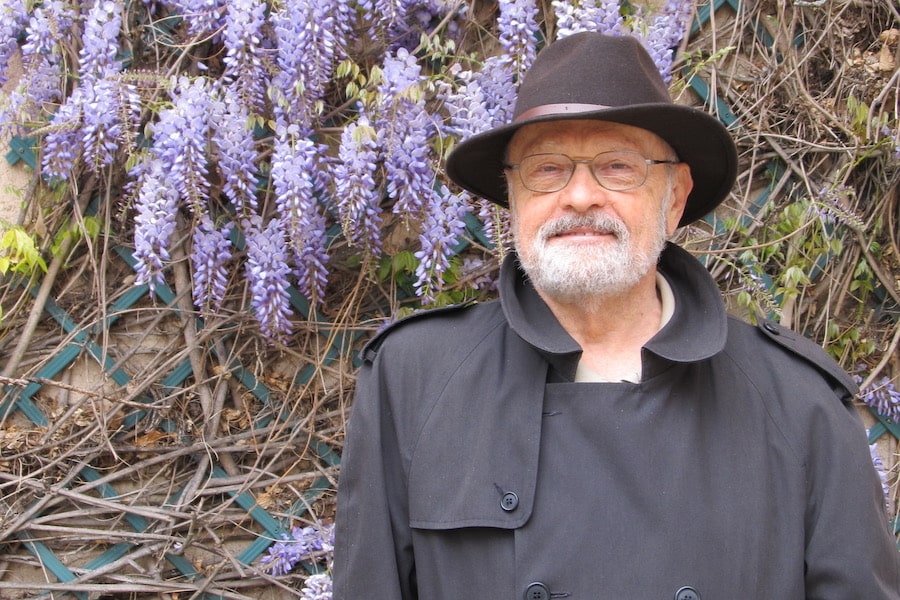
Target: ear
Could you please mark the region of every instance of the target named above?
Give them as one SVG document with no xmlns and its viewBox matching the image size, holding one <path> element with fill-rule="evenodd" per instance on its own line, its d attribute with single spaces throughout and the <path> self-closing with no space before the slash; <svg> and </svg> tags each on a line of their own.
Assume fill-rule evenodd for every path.
<svg viewBox="0 0 900 600">
<path fill-rule="evenodd" d="M 671 197 L 671 202 L 667 209 L 666 219 L 667 223 L 667 235 L 672 236 L 678 228 L 678 224 L 682 216 L 686 206 L 687 199 L 693 187 L 693 180 L 690 171 L 690 167 L 685 163 L 680 163 L 673 166 L 674 172 L 670 180 L 672 182 Z"/>
</svg>

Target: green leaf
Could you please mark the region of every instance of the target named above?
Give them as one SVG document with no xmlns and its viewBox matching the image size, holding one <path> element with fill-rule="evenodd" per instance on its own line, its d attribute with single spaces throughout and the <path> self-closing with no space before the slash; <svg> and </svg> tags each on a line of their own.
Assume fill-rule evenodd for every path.
<svg viewBox="0 0 900 600">
<path fill-rule="evenodd" d="M 402 251 L 394 256 L 393 262 L 394 272 L 414 272 L 417 261 L 413 253 L 409 251 Z"/>
<path fill-rule="evenodd" d="M 46 273 L 47 267 L 31 236 L 21 226 L 15 226 L 5 232 L 0 242 L 0 252 L 4 252 L 7 261 L 6 271 L 11 270 L 18 273 L 29 274 L 38 268 Z"/>
</svg>

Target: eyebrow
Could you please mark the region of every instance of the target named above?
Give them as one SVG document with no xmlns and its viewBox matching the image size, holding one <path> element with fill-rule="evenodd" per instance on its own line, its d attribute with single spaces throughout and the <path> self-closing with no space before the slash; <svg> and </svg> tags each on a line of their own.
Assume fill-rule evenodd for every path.
<svg viewBox="0 0 900 600">
<path fill-rule="evenodd" d="M 548 140 L 543 138 L 537 138 L 522 147 L 523 155 L 538 153 L 558 153 L 565 149 L 566 144 L 558 140 L 552 139 Z"/>
<path fill-rule="evenodd" d="M 556 153 L 567 154 L 568 150 L 567 147 L 571 145 L 557 139 L 549 139 L 538 137 L 521 148 L 523 157 L 531 154 L 548 153 Z M 633 143 L 629 143 L 622 139 L 618 139 L 591 146 L 586 155 L 593 156 L 599 153 L 609 151 L 626 150 L 635 151 L 645 155 L 646 151 L 641 144 Z"/>
</svg>

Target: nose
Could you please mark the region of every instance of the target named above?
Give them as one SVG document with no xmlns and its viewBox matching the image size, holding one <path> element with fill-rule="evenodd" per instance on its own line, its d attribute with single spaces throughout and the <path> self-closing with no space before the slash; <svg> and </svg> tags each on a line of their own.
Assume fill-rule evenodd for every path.
<svg viewBox="0 0 900 600">
<path fill-rule="evenodd" d="M 578 212 L 585 212 L 591 209 L 604 206 L 608 201 L 608 190 L 602 187 L 593 175 L 590 164 L 585 161 L 577 161 L 575 165 L 570 181 L 560 194 L 560 202 L 565 207 Z"/>
</svg>

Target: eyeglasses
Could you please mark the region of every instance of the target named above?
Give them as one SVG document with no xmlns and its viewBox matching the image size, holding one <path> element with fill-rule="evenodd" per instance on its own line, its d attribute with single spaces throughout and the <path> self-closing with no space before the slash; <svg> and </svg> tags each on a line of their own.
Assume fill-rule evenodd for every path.
<svg viewBox="0 0 900 600">
<path fill-rule="evenodd" d="M 609 191 L 626 191 L 640 187 L 646 180 L 651 165 L 664 164 L 678 164 L 679 161 L 646 159 L 636 151 L 602 151 L 591 159 L 574 159 L 564 154 L 550 153 L 535 154 L 525 157 L 517 164 L 506 164 L 506 168 L 518 171 L 523 186 L 530 191 L 541 193 L 549 193 L 561 190 L 568 185 L 577 164 L 587 164 L 598 184 Z"/>
</svg>

